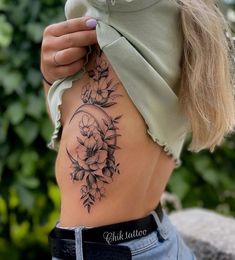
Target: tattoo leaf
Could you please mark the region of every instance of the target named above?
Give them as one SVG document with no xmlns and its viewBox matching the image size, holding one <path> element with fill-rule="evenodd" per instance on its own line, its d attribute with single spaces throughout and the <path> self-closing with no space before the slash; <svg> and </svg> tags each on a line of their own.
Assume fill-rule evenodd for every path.
<svg viewBox="0 0 235 260">
<path fill-rule="evenodd" d="M 81 196 L 82 201 L 87 195 L 88 194 L 85 194 Z"/>
<path fill-rule="evenodd" d="M 107 137 L 105 137 L 105 140 L 110 140 L 117 139 L 115 138 L 122 135 L 115 134 L 113 135 L 111 135 Z"/>
<path fill-rule="evenodd" d="M 93 201 L 95 201 L 95 197 L 91 194 L 89 194 L 90 199 Z"/>
<path fill-rule="evenodd" d="M 110 103 L 106 103 L 102 105 L 101 106 L 101 107 L 106 108 L 110 107 L 118 103 L 116 102 L 108 102 Z"/>
<path fill-rule="evenodd" d="M 108 170 L 104 172 L 104 175 L 108 177 L 112 177 L 112 175 L 110 171 Z"/>
<path fill-rule="evenodd" d="M 110 98 L 114 100 L 115 99 L 119 97 L 122 97 L 122 95 L 118 94 L 114 94 L 116 95 L 111 95 Z"/>
<path fill-rule="evenodd" d="M 109 145 L 110 147 L 111 148 L 115 150 L 120 150 L 121 148 L 119 146 L 115 145 Z"/>
<path fill-rule="evenodd" d="M 89 197 L 85 199 L 83 203 L 84 205 L 87 204 L 88 200 L 89 202 Z"/>
<path fill-rule="evenodd" d="M 104 123 L 108 128 L 109 124 L 105 119 L 102 119 Z"/>
<path fill-rule="evenodd" d="M 118 87 L 119 83 L 117 83 L 113 85 L 111 85 L 112 81 L 110 81 L 110 86 L 109 84 L 108 88 L 110 92 L 111 93 L 117 90 L 117 85 Z"/>
<path fill-rule="evenodd" d="M 122 115 L 116 117 L 115 116 L 114 121 L 117 121 L 122 118 Z"/>
<path fill-rule="evenodd" d="M 110 127 L 109 126 L 109 130 L 113 130 L 114 131 L 119 130 L 119 128 L 114 126 Z"/>
<path fill-rule="evenodd" d="M 108 77 L 108 69 L 104 70 L 101 72 L 101 77 Z"/>
<path fill-rule="evenodd" d="M 109 88 L 110 87 L 112 83 L 112 79 L 110 79 L 107 83 L 107 88 Z"/>
<path fill-rule="evenodd" d="M 81 170 L 77 172 L 76 177 L 75 175 L 76 180 L 82 181 L 85 175 L 85 171 L 82 170 L 81 172 Z"/>
<path fill-rule="evenodd" d="M 90 205 L 87 205 L 88 213 L 90 213 L 91 207 Z"/>
<path fill-rule="evenodd" d="M 83 140 L 78 137 L 77 136 L 77 140 L 81 145 L 85 145 L 84 144 Z"/>
</svg>

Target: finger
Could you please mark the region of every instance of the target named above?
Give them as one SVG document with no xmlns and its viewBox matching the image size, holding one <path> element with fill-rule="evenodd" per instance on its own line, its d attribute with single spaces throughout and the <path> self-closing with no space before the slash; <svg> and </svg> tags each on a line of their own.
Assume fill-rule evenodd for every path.
<svg viewBox="0 0 235 260">
<path fill-rule="evenodd" d="M 50 25 L 44 30 L 44 34 L 53 36 L 58 37 L 63 35 L 80 31 L 90 30 L 95 28 L 96 24 L 97 23 L 95 19 L 90 17 L 83 17 L 81 18 L 76 18 L 68 20 L 58 23 Z"/>
<path fill-rule="evenodd" d="M 63 78 L 74 75 L 76 73 L 82 69 L 85 61 L 85 59 L 81 59 L 69 65 L 63 66 L 58 66 L 56 69 L 56 73 L 57 79 L 59 78 Z"/>
<path fill-rule="evenodd" d="M 87 53 L 87 49 L 85 48 L 68 48 L 70 49 L 65 49 L 57 52 L 56 55 L 56 63 L 60 65 L 68 65 L 77 61 L 85 57 L 86 53 Z M 52 61 L 54 59 L 53 57 Z"/>
<path fill-rule="evenodd" d="M 53 46 L 58 46 L 58 49 L 61 50 L 69 48 L 80 47 L 84 47 L 90 45 L 96 44 L 97 42 L 97 38 L 96 31 L 94 30 L 90 31 L 83 31 L 67 34 L 60 37 L 53 38 L 52 41 L 54 42 L 51 42 Z"/>
</svg>

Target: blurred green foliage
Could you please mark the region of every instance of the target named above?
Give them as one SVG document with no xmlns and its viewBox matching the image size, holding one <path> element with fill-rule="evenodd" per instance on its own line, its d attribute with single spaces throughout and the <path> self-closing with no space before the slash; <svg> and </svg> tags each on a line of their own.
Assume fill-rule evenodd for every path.
<svg viewBox="0 0 235 260">
<path fill-rule="evenodd" d="M 0 259 L 9 259 L 13 260 L 24 259 L 49 259 L 47 240 L 48 233 L 57 220 L 59 211 L 59 195 L 54 176 L 54 166 L 55 154 L 46 148 L 52 129 L 45 108 L 44 97 L 39 68 L 41 39 L 44 27 L 51 23 L 64 20 L 63 9 L 64 1 L 60 0 L 0 0 L 0 137 Z M 178 195 L 182 201 L 184 207 L 198 206 L 213 209 L 223 213 L 235 216 L 235 184 L 233 175 L 235 167 L 234 137 L 227 140 L 225 144 L 213 154 L 205 152 L 196 155 L 190 153 L 185 150 L 183 156 L 183 166 L 175 171 L 169 184 L 168 189 Z"/>
<path fill-rule="evenodd" d="M 44 27 L 53 22 L 64 20 L 63 8 L 64 2 L 57 0 L 11 0 L 0 0 L 0 88 L 1 92 L 0 99 L 0 259 L 48 259 L 47 234 L 58 218 L 59 206 L 59 195 L 54 178 L 54 164 L 55 154 L 45 147 L 52 130 L 49 119 L 45 110 L 44 96 L 39 68 L 41 39 Z"/>
</svg>

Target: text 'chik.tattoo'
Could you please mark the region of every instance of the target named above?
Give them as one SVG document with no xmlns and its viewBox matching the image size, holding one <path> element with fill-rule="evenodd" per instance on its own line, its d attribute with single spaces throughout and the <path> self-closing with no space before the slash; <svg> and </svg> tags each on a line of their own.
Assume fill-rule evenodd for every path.
<svg viewBox="0 0 235 260">
<path fill-rule="evenodd" d="M 112 79 L 109 78 L 109 68 L 108 64 L 103 57 L 103 53 L 99 50 L 96 55 L 96 63 L 93 69 L 88 71 L 89 79 L 89 83 L 83 87 L 81 97 L 83 104 L 76 110 L 70 121 L 77 119 L 80 136 L 76 138 L 77 145 L 75 153 L 71 152 L 67 147 L 67 154 L 72 164 L 71 165 L 72 171 L 70 174 L 73 182 L 80 181 L 84 183 L 81 187 L 81 200 L 83 201 L 83 205 L 89 213 L 96 200 L 101 200 L 105 195 L 105 185 L 112 183 L 114 174 L 120 174 L 119 167 L 119 163 L 116 162 L 115 155 L 115 151 L 121 148 L 117 144 L 117 139 L 120 135 L 117 133 L 119 129 L 117 126 L 122 116 L 112 117 L 104 110 L 116 104 L 115 99 L 122 96 L 115 93 L 119 83 L 114 83 Z M 70 154 L 76 154 L 73 156 Z"/>
</svg>

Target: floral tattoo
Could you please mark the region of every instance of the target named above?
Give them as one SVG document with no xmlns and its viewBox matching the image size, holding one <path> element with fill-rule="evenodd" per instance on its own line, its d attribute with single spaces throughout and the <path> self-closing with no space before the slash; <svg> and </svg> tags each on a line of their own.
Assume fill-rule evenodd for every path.
<svg viewBox="0 0 235 260">
<path fill-rule="evenodd" d="M 73 157 L 67 147 L 67 154 L 71 162 L 72 171 L 70 174 L 73 182 L 79 181 L 83 181 L 83 185 L 81 187 L 81 195 L 80 199 L 83 201 L 83 205 L 87 210 L 89 214 L 92 207 L 97 200 L 101 200 L 105 195 L 105 185 L 112 183 L 114 174 L 120 174 L 119 167 L 119 163 L 116 162 L 115 155 L 115 151 L 121 148 L 117 144 L 117 139 L 120 135 L 117 133 L 119 129 L 117 126 L 122 116 L 112 117 L 104 110 L 116 104 L 115 99 L 122 96 L 115 93 L 119 83 L 114 83 L 112 79 L 109 78 L 109 67 L 103 56 L 102 50 L 96 50 L 96 60 L 94 68 L 88 72 L 89 78 L 89 83 L 82 88 L 81 98 L 83 103 L 74 113 L 70 121 L 70 122 L 76 118 L 78 121 L 78 127 L 81 137 L 82 138 L 76 137 L 77 147 Z"/>
</svg>

